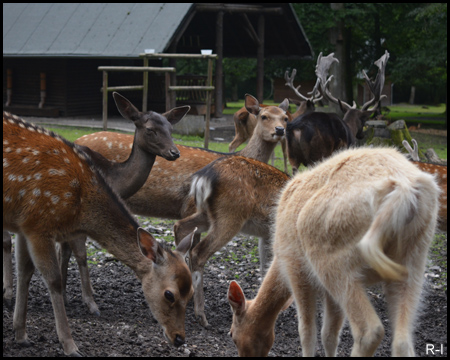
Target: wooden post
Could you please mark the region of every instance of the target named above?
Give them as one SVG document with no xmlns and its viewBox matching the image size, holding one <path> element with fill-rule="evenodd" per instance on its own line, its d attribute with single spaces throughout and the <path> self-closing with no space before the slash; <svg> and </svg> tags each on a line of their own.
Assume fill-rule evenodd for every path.
<svg viewBox="0 0 450 360">
<path fill-rule="evenodd" d="M 171 73 L 167 72 L 165 72 L 165 102 L 166 112 L 170 110 L 171 108 L 171 93 L 169 90 L 171 75 Z"/>
<path fill-rule="evenodd" d="M 212 91 L 208 90 L 210 91 L 207 91 L 206 114 L 205 128 L 205 132 L 204 149 L 208 149 L 209 144 L 210 124 L 211 102 L 212 95 Z M 207 86 L 212 86 L 212 75 L 213 61 L 210 57 L 210 59 L 208 59 L 208 69 L 207 82 Z"/>
<path fill-rule="evenodd" d="M 41 72 L 40 75 L 40 101 L 38 105 L 38 108 L 43 108 L 44 102 L 45 102 L 46 92 L 46 74 L 45 72 Z"/>
<path fill-rule="evenodd" d="M 149 72 L 145 71 L 143 73 L 143 97 L 142 108 L 142 112 L 146 112 L 147 110 L 148 89 L 148 73 Z M 148 67 L 148 58 L 146 57 L 144 57 L 144 61 L 143 65 L 144 67 Z"/>
<path fill-rule="evenodd" d="M 12 73 L 12 69 L 7 69 L 7 100 L 5 104 L 5 106 L 10 106 L 12 101 L 12 90 L 13 82 Z"/>
<path fill-rule="evenodd" d="M 215 95 L 215 117 L 222 117 L 223 85 L 223 63 L 222 65 L 223 57 L 223 23 L 224 12 L 220 10 L 217 14 L 216 29 L 216 51 L 218 58 L 216 63 L 215 80 L 215 88 L 216 86 Z"/>
<path fill-rule="evenodd" d="M 103 121 L 103 130 L 105 131 L 107 130 L 107 126 L 108 106 L 108 75 L 107 71 L 103 71 L 103 89 L 102 87 L 103 93 L 103 111 L 102 115 Z"/>
<path fill-rule="evenodd" d="M 257 49 L 257 77 L 256 96 L 259 102 L 262 103 L 264 99 L 263 98 L 264 66 L 264 32 L 265 22 L 264 15 L 261 14 L 258 19 L 258 37 L 259 41 Z"/>
</svg>

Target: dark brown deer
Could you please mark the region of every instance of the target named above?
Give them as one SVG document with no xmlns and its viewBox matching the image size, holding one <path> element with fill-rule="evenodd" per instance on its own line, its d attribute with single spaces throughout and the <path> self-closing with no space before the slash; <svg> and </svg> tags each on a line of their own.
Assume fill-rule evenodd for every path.
<svg viewBox="0 0 450 360">
<path fill-rule="evenodd" d="M 17 279 L 16 303 L 14 313 L 14 330 L 17 343 L 27 346 L 31 345 L 26 332 L 26 322 L 28 287 L 35 267 L 39 270 L 49 290 L 55 316 L 57 335 L 66 355 L 81 355 L 70 333 L 63 300 L 61 275 L 55 247 L 55 242 L 64 241 L 78 234 L 88 235 L 135 272 L 142 284 L 143 292 L 153 314 L 161 325 L 168 340 L 176 346 L 183 345 L 185 336 L 184 319 L 186 305 L 193 292 L 190 272 L 183 258 L 192 244 L 193 234 L 183 240 L 174 252 L 163 248 L 150 234 L 141 228 L 92 162 L 89 155 L 78 146 L 43 128 L 32 125 L 13 115 L 3 112 L 3 228 L 18 234 L 16 245 Z"/>
<path fill-rule="evenodd" d="M 387 53 L 374 63 L 380 68 L 375 83 L 371 81 L 364 72 L 365 77 L 374 97 L 363 105 L 361 110 L 356 109 L 356 104 L 350 105 L 335 98 L 330 92 L 328 87 L 332 77 L 327 78 L 329 69 L 334 62 L 338 62 L 333 53 L 323 58 L 321 53 L 317 61 L 316 72 L 323 96 L 329 101 L 340 105 L 341 109 L 344 113 L 343 120 L 336 114 L 318 112 L 308 113 L 297 118 L 287 126 L 286 135 L 288 143 L 289 160 L 295 170 L 301 165 L 309 166 L 329 156 L 336 150 L 353 146 L 357 139 L 363 139 L 363 127 L 366 121 L 375 109 L 382 98 L 381 91 L 384 84 L 384 73 L 389 54 Z M 368 108 L 373 105 L 372 109 Z"/>
<path fill-rule="evenodd" d="M 124 162 L 109 161 L 100 154 L 84 146 L 79 146 L 88 154 L 95 165 L 102 173 L 105 179 L 111 187 L 121 198 L 125 199 L 132 195 L 140 189 L 147 179 L 157 156 L 160 156 L 169 161 L 176 160 L 181 155 L 171 137 L 172 126 L 179 122 L 189 110 L 190 106 L 183 106 L 175 108 L 161 115 L 151 111 L 144 113 L 140 112 L 130 101 L 115 91 L 113 97 L 119 111 L 124 118 L 133 122 L 136 127 L 130 155 Z M 62 256 L 63 288 L 65 292 L 67 264 L 73 247 L 78 264 L 86 264 L 86 253 L 84 249 L 85 236 L 80 235 L 79 244 L 75 238 L 61 243 L 60 250 L 66 254 Z M 12 297 L 11 246 L 11 239 L 8 232 L 3 232 L 4 259 L 3 264 L 4 279 L 3 284 L 5 302 L 10 306 Z M 91 313 L 99 314 L 98 306 L 92 300 L 92 287 L 84 266 L 80 266 L 80 271 L 82 282 L 87 282 L 82 288 L 83 292 L 82 296 L 83 300 L 87 305 Z M 106 146 L 112 146 L 108 142 Z"/>
<path fill-rule="evenodd" d="M 178 145 L 182 157 L 174 163 L 156 160 L 147 181 L 137 193 L 125 200 L 133 213 L 148 216 L 176 219 L 183 218 L 195 212 L 195 202 L 189 196 L 191 175 L 213 161 L 227 154 Z M 284 137 L 284 130 L 287 120 L 286 112 L 288 105 L 287 98 L 279 107 L 273 106 L 266 107 L 261 113 L 254 134 L 246 147 L 237 154 L 267 162 L 276 145 Z M 101 132 L 80 137 L 76 142 L 100 153 L 110 160 L 123 161 L 130 155 L 130 147 L 134 138 L 130 135 L 108 132 Z M 90 311 L 98 314 L 98 308 L 94 301 L 92 287 L 89 280 L 87 265 L 85 261 L 86 253 L 84 241 L 72 241 L 71 245 L 78 262 L 82 276 L 82 289 L 84 302 L 88 305 Z M 65 284 L 67 266 L 70 256 L 70 249 L 66 246 L 62 255 L 61 263 L 64 269 L 62 271 Z M 259 104 L 253 96 L 246 95 L 246 104 L 250 112 L 256 112 L 259 108 Z"/>
<path fill-rule="evenodd" d="M 433 238 L 437 219 L 439 189 L 432 176 L 419 170 L 397 151 L 390 148 L 358 148 L 339 152 L 310 170 L 300 173 L 289 182 L 279 197 L 274 232 L 273 247 L 274 259 L 255 299 L 247 300 L 237 282 L 232 281 L 229 287 L 228 299 L 233 311 L 233 320 L 230 333 L 240 356 L 267 356 L 273 344 L 275 323 L 278 315 L 293 295 L 296 303 L 298 328 L 303 356 L 315 356 L 317 332 L 316 323 L 317 300 L 322 299 L 323 312 L 321 337 L 326 356 L 335 356 L 344 320 L 348 319 L 354 341 L 351 356 L 373 356 L 384 335 L 384 325 L 377 315 L 366 293 L 366 286 L 382 282 L 388 308 L 391 330 L 393 334 L 392 356 L 414 356 L 413 332 L 421 295 L 428 250 Z"/>
</svg>

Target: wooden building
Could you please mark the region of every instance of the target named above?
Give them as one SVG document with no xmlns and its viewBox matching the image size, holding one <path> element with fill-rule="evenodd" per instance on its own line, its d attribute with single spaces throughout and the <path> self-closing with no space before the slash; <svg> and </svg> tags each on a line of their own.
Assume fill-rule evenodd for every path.
<svg viewBox="0 0 450 360">
<path fill-rule="evenodd" d="M 146 49 L 153 49 L 157 53 L 192 53 L 199 54 L 201 49 L 211 49 L 219 56 L 216 66 L 216 115 L 220 116 L 223 86 L 223 73 L 221 64 L 223 57 L 256 57 L 258 61 L 258 93 L 262 94 L 262 85 L 264 58 L 300 59 L 313 57 L 312 49 L 291 5 L 286 3 L 240 4 L 173 3 L 142 3 L 106 4 L 76 3 L 49 4 L 31 3 L 3 3 L 3 109 L 24 115 L 63 116 L 96 115 L 101 113 L 102 96 L 100 90 L 102 83 L 102 74 L 97 70 L 98 66 L 142 66 L 143 60 L 138 56 Z M 164 105 L 164 92 L 160 91 L 163 81 L 160 77 L 149 73 L 149 108 L 160 111 Z M 142 85 L 142 74 L 116 73 L 109 81 L 109 85 Z M 142 94 L 132 92 L 125 94 L 139 106 L 142 100 Z M 161 62 L 156 60 L 153 66 L 160 66 Z M 115 110 L 111 100 L 111 111 Z"/>
</svg>

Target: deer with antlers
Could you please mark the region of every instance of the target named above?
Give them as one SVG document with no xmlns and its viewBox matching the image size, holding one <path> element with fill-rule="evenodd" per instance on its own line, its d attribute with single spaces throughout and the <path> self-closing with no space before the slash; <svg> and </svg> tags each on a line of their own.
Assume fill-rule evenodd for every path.
<svg viewBox="0 0 450 360">
<path fill-rule="evenodd" d="M 100 170 L 108 183 L 122 199 L 126 199 L 139 190 L 146 181 L 156 159 L 156 156 L 160 156 L 169 161 L 173 161 L 179 158 L 180 154 L 171 137 L 172 126 L 179 122 L 189 111 L 190 106 L 183 106 L 175 108 L 163 114 L 152 112 L 142 113 L 127 99 L 115 91 L 113 97 L 121 115 L 135 124 L 136 129 L 131 147 L 131 155 L 123 162 L 109 161 L 100 154 L 84 146 L 79 147 L 88 154 L 98 170 Z M 86 267 L 79 264 L 86 264 L 85 237 L 81 235 L 60 244 L 60 251 L 62 255 L 61 268 L 63 275 L 63 286 L 65 299 L 65 286 L 67 275 L 67 268 L 72 248 L 79 265 L 82 284 L 82 298 L 92 313 L 99 315 L 99 310 L 93 299 L 93 293 Z M 11 238 L 8 232 L 3 232 L 3 275 L 4 298 L 7 304 L 11 306 L 12 292 L 12 283 Z M 105 146 L 111 146 L 108 141 Z"/>
<path fill-rule="evenodd" d="M 273 245 L 274 259 L 255 299 L 247 300 L 237 282 L 231 281 L 228 292 L 228 299 L 233 311 L 233 320 L 230 333 L 240 356 L 267 356 L 274 340 L 274 326 L 278 314 L 294 295 L 298 316 L 298 324 L 303 356 L 316 356 L 316 301 L 319 296 L 323 298 L 324 312 L 321 336 L 326 356 L 335 356 L 344 319 L 348 319 L 354 340 L 351 356 L 373 356 L 384 335 L 384 328 L 365 292 L 365 286 L 382 282 L 393 330 L 393 356 L 414 356 L 413 327 L 420 298 L 428 249 L 434 235 L 438 209 L 439 188 L 431 175 L 421 171 L 396 150 L 389 148 L 358 148 L 340 152 L 310 170 L 299 174 L 284 188 L 278 204 Z"/>
<path fill-rule="evenodd" d="M 30 346 L 26 330 L 26 322 L 28 287 L 35 267 L 39 270 L 49 290 L 55 317 L 57 335 L 66 355 L 80 356 L 80 352 L 71 335 L 63 300 L 61 273 L 54 243 L 70 239 L 73 235 L 84 234 L 90 236 L 135 272 L 141 282 L 145 297 L 153 314 L 161 325 L 168 340 L 176 346 L 183 345 L 185 336 L 184 316 L 187 303 L 193 292 L 190 273 L 184 258 L 192 243 L 193 233 L 181 242 L 175 251 L 165 249 L 147 232 L 140 227 L 92 161 L 89 154 L 80 147 L 45 129 L 26 122 L 16 116 L 3 112 L 3 229 L 18 233 L 16 245 L 17 287 L 13 326 L 17 343 L 26 346 Z"/>
<path fill-rule="evenodd" d="M 318 112 L 308 113 L 301 116 L 288 124 L 286 132 L 288 147 L 289 160 L 293 168 L 297 169 L 301 164 L 309 166 L 331 155 L 334 151 L 355 145 L 356 139 L 363 139 L 363 127 L 365 122 L 376 108 L 378 104 L 384 97 L 380 94 L 384 84 L 384 72 L 389 55 L 387 51 L 380 59 L 375 62 L 379 69 L 375 82 L 372 82 L 364 72 L 365 78 L 374 97 L 363 105 L 361 110 L 356 109 L 356 104 L 350 105 L 334 97 L 328 89 L 332 76 L 328 77 L 329 68 L 334 62 L 338 62 L 333 53 L 323 58 L 321 53 L 317 59 L 316 72 L 317 78 L 316 87 L 320 85 L 324 98 L 331 102 L 339 104 L 345 115 L 342 119 L 336 114 Z M 369 109 L 372 104 L 373 108 Z"/>
<path fill-rule="evenodd" d="M 433 174 L 436 178 L 441 190 L 440 198 L 439 199 L 438 228 L 443 231 L 447 231 L 447 165 L 436 164 L 428 162 L 421 162 L 418 153 L 419 148 L 416 140 L 412 138 L 412 141 L 414 148 L 411 147 L 407 140 L 403 140 L 402 143 L 409 154 L 413 163 L 421 170 L 428 173 Z"/>
</svg>

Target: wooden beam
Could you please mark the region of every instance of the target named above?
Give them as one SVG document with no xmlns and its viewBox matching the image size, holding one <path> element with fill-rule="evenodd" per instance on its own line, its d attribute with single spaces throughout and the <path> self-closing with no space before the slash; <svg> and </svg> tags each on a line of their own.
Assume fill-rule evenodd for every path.
<svg viewBox="0 0 450 360">
<path fill-rule="evenodd" d="M 279 15 L 283 15 L 283 9 L 280 7 L 266 7 L 258 5 L 250 5 L 228 4 L 217 4 L 207 3 L 205 4 L 196 4 L 196 11 L 201 12 L 214 12 L 223 11 L 231 13 L 237 13 L 241 12 L 248 13 L 256 13 L 260 14 L 262 13 L 266 14 Z"/>
</svg>

